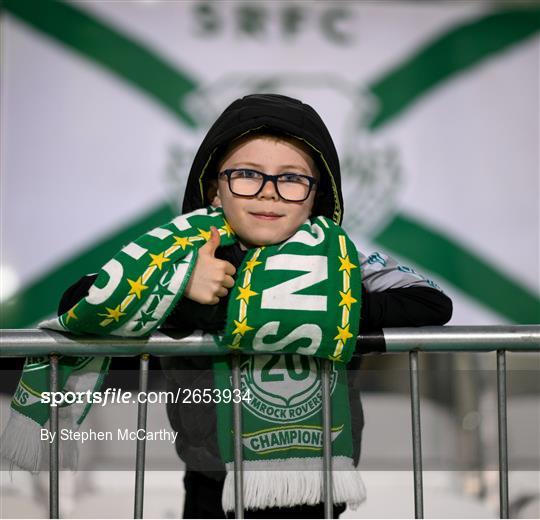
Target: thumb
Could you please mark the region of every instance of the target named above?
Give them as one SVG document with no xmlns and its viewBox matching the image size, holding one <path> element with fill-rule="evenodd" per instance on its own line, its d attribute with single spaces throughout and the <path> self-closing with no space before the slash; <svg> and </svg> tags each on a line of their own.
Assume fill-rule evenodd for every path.
<svg viewBox="0 0 540 520">
<path fill-rule="evenodd" d="M 210 237 L 206 243 L 201 249 L 201 252 L 203 249 L 205 253 L 211 256 L 214 256 L 216 249 L 220 246 L 220 242 L 221 238 L 219 232 L 215 226 L 211 226 L 210 231 Z"/>
</svg>

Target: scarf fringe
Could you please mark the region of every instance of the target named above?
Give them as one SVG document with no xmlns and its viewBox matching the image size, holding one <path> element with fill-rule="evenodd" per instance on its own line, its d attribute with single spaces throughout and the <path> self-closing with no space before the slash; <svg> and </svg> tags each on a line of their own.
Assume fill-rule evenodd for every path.
<svg viewBox="0 0 540 520">
<path fill-rule="evenodd" d="M 49 420 L 42 426 L 28 415 L 23 414 L 13 408 L 13 403 L 10 412 L 10 417 L 0 439 L 0 455 L 11 462 L 11 467 L 15 466 L 33 473 L 49 469 L 49 440 L 41 440 L 41 429 L 49 429 Z M 64 386 L 63 391 L 79 392 L 96 391 L 101 387 L 102 381 L 108 369 L 108 358 L 94 357 L 84 367 L 71 373 Z M 58 411 L 59 425 L 59 436 L 64 428 L 71 431 L 79 431 L 80 425 L 91 405 L 83 402 L 60 407 Z M 59 445 L 59 469 L 77 470 L 79 456 L 77 440 L 71 439 L 58 439 Z"/>
<path fill-rule="evenodd" d="M 319 470 L 248 470 L 243 471 L 244 493 L 244 509 L 263 509 L 271 507 L 288 507 L 305 504 L 313 505 L 323 502 L 323 473 Z M 356 510 L 365 499 L 366 495 L 365 487 L 358 470 L 354 469 L 333 471 L 333 504 L 346 503 L 351 510 Z M 222 498 L 222 504 L 224 511 L 234 511 L 235 500 L 234 471 L 228 471 L 225 481 Z M 290 468 L 294 467 L 290 461 L 284 461 Z M 244 461 L 244 467 L 250 467 L 249 461 Z M 274 461 L 269 462 L 269 466 L 275 466 Z M 334 459 L 345 459 L 345 457 L 334 457 Z M 265 463 L 257 462 L 258 467 Z"/>
<path fill-rule="evenodd" d="M 0 455 L 11 462 L 11 467 L 15 466 L 21 469 L 29 471 L 35 474 L 42 470 L 48 469 L 49 463 L 49 442 L 41 440 L 41 429 L 48 429 L 48 422 L 43 426 L 16 411 L 11 409 L 10 417 L 0 439 Z M 59 440 L 59 469 L 65 469 L 76 470 L 78 462 L 78 448 L 76 440 Z M 59 417 L 59 432 L 64 428 L 74 429 L 71 417 Z"/>
<path fill-rule="evenodd" d="M 43 443 L 40 439 L 40 434 L 41 426 L 34 421 L 11 409 L 10 417 L 7 425 L 0 439 L 0 455 L 11 462 L 11 464 L 20 468 L 34 473 L 38 472 L 42 463 L 43 455 Z"/>
</svg>

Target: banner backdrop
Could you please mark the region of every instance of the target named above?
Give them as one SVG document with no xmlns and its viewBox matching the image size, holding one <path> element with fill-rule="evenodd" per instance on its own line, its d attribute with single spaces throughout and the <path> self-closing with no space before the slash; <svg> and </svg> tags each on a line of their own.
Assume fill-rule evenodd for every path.
<svg viewBox="0 0 540 520">
<path fill-rule="evenodd" d="M 29 327 L 54 312 L 63 290 L 85 273 L 95 272 L 117 249 L 143 232 L 167 220 L 178 210 L 189 167 L 200 140 L 215 117 L 235 98 L 251 92 L 285 93 L 312 104 L 329 126 L 342 160 L 345 198 L 345 227 L 362 252 L 386 251 L 438 282 L 455 301 L 453 324 L 533 323 L 539 322 L 539 112 L 540 12 L 539 3 L 449 2 L 370 2 L 178 1 L 68 2 L 4 0 L 1 18 L 2 37 L 1 112 L 2 155 L 1 214 L 2 328 Z"/>
</svg>

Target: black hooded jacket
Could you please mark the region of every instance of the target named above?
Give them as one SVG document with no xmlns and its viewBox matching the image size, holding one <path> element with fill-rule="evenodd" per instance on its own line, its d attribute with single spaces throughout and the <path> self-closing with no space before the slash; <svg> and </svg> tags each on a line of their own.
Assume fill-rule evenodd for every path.
<svg viewBox="0 0 540 520">
<path fill-rule="evenodd" d="M 312 151 L 312 155 L 320 174 L 313 214 L 325 216 L 340 224 L 343 217 L 343 203 L 339 159 L 332 139 L 324 123 L 312 107 L 289 97 L 272 94 L 257 94 L 244 97 L 233 102 L 216 121 L 205 137 L 194 159 L 187 183 L 182 210 L 184 214 L 208 205 L 207 195 L 210 181 L 216 177 L 218 161 L 233 140 L 252 132 L 292 136 L 304 142 Z M 362 314 L 360 318 L 360 332 L 378 331 L 382 327 L 401 326 L 442 325 L 451 318 L 451 301 L 441 292 L 426 285 L 418 286 L 407 282 L 407 286 L 372 292 L 362 287 Z M 201 472 L 220 480 L 225 474 L 217 443 L 217 423 L 214 403 L 176 404 L 168 403 L 167 412 L 172 428 L 179 433 L 176 442 L 176 451 L 189 469 Z M 186 335 L 198 329 L 213 333 L 224 329 L 228 298 L 224 297 L 215 305 L 203 305 L 186 298 L 181 299 L 162 327 L 172 329 Z M 202 357 L 171 357 L 161 359 L 167 382 L 167 389 L 176 393 L 177 389 L 214 388 L 211 359 Z M 359 461 L 361 435 L 364 422 L 359 393 L 357 372 L 359 359 L 354 357 L 349 366 L 349 392 L 355 464 Z M 65 292 L 58 312 L 64 312 L 86 293 L 96 276 L 86 276 Z M 217 248 L 216 257 L 229 261 L 238 268 L 245 253 L 236 245 Z"/>
</svg>

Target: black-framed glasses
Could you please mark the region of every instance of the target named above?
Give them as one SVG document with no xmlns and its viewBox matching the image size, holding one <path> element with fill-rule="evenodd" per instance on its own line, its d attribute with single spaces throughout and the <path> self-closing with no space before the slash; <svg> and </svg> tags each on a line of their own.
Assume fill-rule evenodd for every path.
<svg viewBox="0 0 540 520">
<path fill-rule="evenodd" d="M 287 172 L 276 175 L 271 175 L 251 169 L 241 168 L 243 169 L 226 169 L 217 175 L 227 177 L 229 189 L 235 195 L 249 197 L 257 196 L 262 190 L 267 182 L 272 182 L 278 195 L 284 200 L 291 202 L 301 202 L 306 200 L 317 182 L 314 178 L 309 176 L 300 174 Z"/>
</svg>

